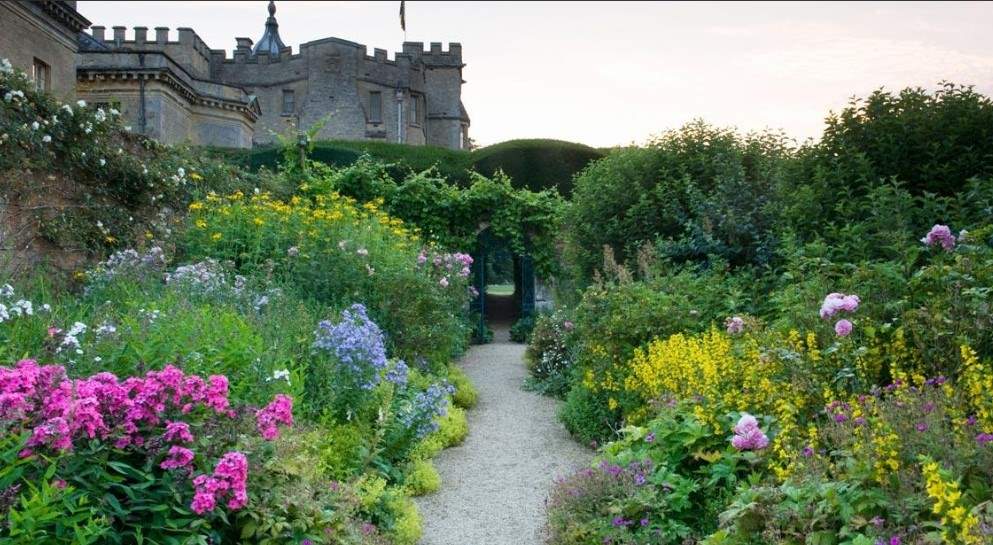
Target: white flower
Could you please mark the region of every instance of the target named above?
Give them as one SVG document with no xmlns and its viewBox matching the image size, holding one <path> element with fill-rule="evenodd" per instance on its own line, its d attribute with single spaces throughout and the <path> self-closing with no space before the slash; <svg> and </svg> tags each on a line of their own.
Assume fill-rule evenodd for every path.
<svg viewBox="0 0 993 545">
<path fill-rule="evenodd" d="M 132 131 L 132 127 L 129 125 L 127 126 L 125 126 L 124 129 L 126 132 L 130 132 Z"/>
<path fill-rule="evenodd" d="M 13 312 L 19 316 L 24 315 L 31 316 L 34 314 L 33 310 L 33 306 L 31 301 L 25 300 L 22 299 L 14 303 L 10 309 Z"/>
<path fill-rule="evenodd" d="M 121 113 L 117 110 L 113 108 L 110 109 L 110 114 L 114 116 L 119 116 L 120 114 Z"/>
<path fill-rule="evenodd" d="M 86 100 L 80 100 L 78 101 L 77 102 L 77 106 L 80 108 L 85 108 L 87 105 L 88 104 L 84 101 Z"/>
<path fill-rule="evenodd" d="M 4 58 L 0 58 L 0 73 L 13 73 L 13 69 L 12 65 L 8 59 Z"/>
<path fill-rule="evenodd" d="M 0 297 L 8 297 L 13 296 L 14 292 L 14 288 L 9 284 L 5 284 L 2 286 L 0 286 Z"/>
<path fill-rule="evenodd" d="M 1 323 L 9 319 L 9 314 L 7 308 L 4 304 L 0 303 L 0 323 Z"/>
<path fill-rule="evenodd" d="M 95 115 L 95 119 L 99 122 L 104 122 L 106 119 L 106 114 L 102 108 L 98 108 L 96 113 Z"/>
<path fill-rule="evenodd" d="M 42 138 L 43 143 L 50 143 L 52 140 L 51 136 L 46 134 Z"/>
<path fill-rule="evenodd" d="M 75 114 L 74 113 L 70 105 L 66 104 L 61 107 L 61 109 L 71 116 L 71 115 Z"/>
<path fill-rule="evenodd" d="M 99 161 L 100 166 L 105 166 L 106 164 L 106 163 L 105 159 L 101 158 Z"/>
<path fill-rule="evenodd" d="M 36 131 L 37 130 L 40 128 L 40 124 L 36 121 L 33 121 L 31 125 L 31 129 Z"/>
<path fill-rule="evenodd" d="M 13 96 L 12 92 L 6 92 L 4 96 L 4 101 L 9 103 L 10 102 L 12 101 L 13 97 Z"/>
<path fill-rule="evenodd" d="M 117 330 L 115 325 L 106 321 L 95 330 L 95 334 L 99 337 L 101 337 L 115 333 Z"/>
<path fill-rule="evenodd" d="M 180 166 L 177 170 L 177 173 L 179 177 L 185 177 L 185 169 L 181 167 Z"/>
<path fill-rule="evenodd" d="M 51 310 L 51 306 L 48 304 L 46 303 L 41 306 L 41 310 L 45 312 L 50 312 Z"/>
<path fill-rule="evenodd" d="M 98 363 L 102 361 L 102 358 L 98 356 L 97 356 L 95 357 L 94 358 L 94 362 Z"/>
<path fill-rule="evenodd" d="M 287 368 L 282 370 L 278 370 L 274 371 L 273 375 L 270 380 L 285 380 L 289 384 L 291 384 L 290 376 L 290 372 Z"/>
</svg>

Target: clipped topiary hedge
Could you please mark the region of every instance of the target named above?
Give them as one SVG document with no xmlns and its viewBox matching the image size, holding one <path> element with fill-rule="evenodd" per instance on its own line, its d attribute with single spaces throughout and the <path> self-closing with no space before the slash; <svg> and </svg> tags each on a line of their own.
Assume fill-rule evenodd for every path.
<svg viewBox="0 0 993 545">
<path fill-rule="evenodd" d="M 590 163 L 605 156 L 605 152 L 582 144 L 564 141 L 547 139 L 521 139 L 507 141 L 473 151 L 473 165 L 477 171 L 489 177 L 500 168 L 512 179 L 515 187 L 525 187 L 534 191 L 538 191 L 555 187 L 563 195 L 571 195 L 573 177 Z"/>
</svg>

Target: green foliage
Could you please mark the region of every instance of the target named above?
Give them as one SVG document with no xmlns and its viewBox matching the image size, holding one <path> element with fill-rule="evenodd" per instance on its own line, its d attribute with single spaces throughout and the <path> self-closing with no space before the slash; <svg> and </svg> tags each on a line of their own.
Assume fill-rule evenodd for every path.
<svg viewBox="0 0 993 545">
<path fill-rule="evenodd" d="M 535 326 L 535 317 L 532 315 L 528 315 L 517 320 L 510 328 L 510 339 L 514 342 L 523 343 L 527 343 Z"/>
<path fill-rule="evenodd" d="M 600 462 L 567 478 L 554 489 L 549 501 L 550 544 L 600 544 L 605 542 L 631 544 L 679 544 L 695 541 L 716 529 L 716 511 L 732 493 L 739 482 L 759 461 L 751 453 L 738 453 L 728 446 L 723 437 L 695 420 L 687 409 L 666 410 L 644 428 L 627 428 L 620 439 L 605 448 Z"/>
<path fill-rule="evenodd" d="M 526 384 L 530 389 L 559 398 L 563 398 L 571 386 L 570 377 L 575 357 L 572 351 L 576 343 L 569 338 L 574 329 L 574 324 L 561 310 L 553 314 L 540 314 L 536 320 L 525 354 L 525 362 L 532 379 Z"/>
<path fill-rule="evenodd" d="M 762 264 L 768 262 L 775 247 L 770 229 L 775 223 L 774 209 L 770 204 L 783 181 L 784 169 L 789 152 L 783 136 L 771 133 L 741 136 L 732 131 L 712 127 L 702 122 L 694 122 L 678 130 L 665 133 L 651 141 L 647 147 L 621 149 L 590 165 L 578 176 L 568 217 L 570 247 L 569 254 L 581 278 L 589 279 L 598 265 L 602 248 L 609 246 L 622 262 L 632 260 L 643 245 L 659 242 L 664 255 L 680 261 L 700 261 L 716 255 L 735 264 Z"/>
<path fill-rule="evenodd" d="M 559 408 L 559 417 L 569 432 L 581 443 L 595 445 L 604 438 L 611 437 L 619 426 L 620 415 L 618 411 L 609 409 L 607 397 L 603 392 L 594 392 L 586 388 L 578 387 L 573 387 L 567 393 L 564 404 Z"/>
<path fill-rule="evenodd" d="M 0 100 L 0 178 L 4 198 L 11 211 L 24 210 L 17 215 L 24 229 L 41 237 L 56 248 L 83 257 L 98 256 L 111 249 L 126 247 L 147 236 L 167 238 L 176 209 L 182 210 L 195 194 L 210 190 L 227 191 L 237 187 L 259 186 L 259 180 L 226 163 L 204 157 L 192 149 L 166 147 L 125 130 L 118 113 L 76 103 L 64 104 L 49 95 L 39 92 L 27 76 L 19 72 L 1 72 L 0 77 L 0 96 L 11 96 L 10 100 Z"/>
<path fill-rule="evenodd" d="M 554 188 L 561 194 L 568 197 L 572 192 L 573 177 L 590 163 L 601 158 L 605 155 L 602 151 L 580 144 L 558 140 L 536 139 L 522 139 L 507 141 L 477 150 L 472 153 L 472 164 L 477 171 L 488 176 L 492 176 L 501 171 L 512 179 L 515 188 L 525 188 L 535 191 Z"/>
<path fill-rule="evenodd" d="M 952 195 L 960 192 L 971 177 L 993 177 L 993 102 L 972 88 L 945 82 L 934 93 L 922 88 L 906 88 L 895 94 L 881 89 L 864 98 L 853 98 L 843 110 L 828 116 L 826 129 L 816 152 L 815 164 L 820 168 L 849 173 L 834 183 L 859 193 L 862 184 L 892 177 L 906 183 L 911 192 L 918 195 L 926 192 L 941 195 Z"/>
<path fill-rule="evenodd" d="M 478 391 L 461 368 L 453 365 L 449 367 L 448 378 L 449 382 L 455 387 L 455 392 L 452 396 L 455 405 L 463 409 L 471 409 L 476 406 L 478 399 Z"/>
<path fill-rule="evenodd" d="M 436 492 L 442 484 L 440 476 L 432 463 L 428 460 L 414 460 L 408 472 L 404 485 L 409 492 L 414 496 L 420 496 L 430 494 Z"/>
</svg>

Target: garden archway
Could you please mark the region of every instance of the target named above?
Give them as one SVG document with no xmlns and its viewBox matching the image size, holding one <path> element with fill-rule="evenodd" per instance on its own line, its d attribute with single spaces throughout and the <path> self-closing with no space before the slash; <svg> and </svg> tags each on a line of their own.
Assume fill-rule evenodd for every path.
<svg viewBox="0 0 993 545">
<path fill-rule="evenodd" d="M 523 252 L 515 251 L 511 243 L 495 235 L 485 222 L 477 229 L 476 246 L 472 256 L 474 261 L 472 266 L 473 284 L 478 293 L 471 305 L 471 309 L 477 318 L 474 328 L 476 339 L 487 339 L 488 322 L 508 327 L 516 320 L 532 315 L 535 311 L 536 297 L 536 280 L 533 259 L 527 251 Z M 500 263 L 510 261 L 513 290 L 510 294 L 494 292 L 489 288 L 493 285 L 493 277 Z"/>
</svg>

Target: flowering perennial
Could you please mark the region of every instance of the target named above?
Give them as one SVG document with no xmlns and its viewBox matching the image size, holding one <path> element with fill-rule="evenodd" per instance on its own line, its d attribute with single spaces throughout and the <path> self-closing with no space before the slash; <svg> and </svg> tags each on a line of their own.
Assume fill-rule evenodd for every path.
<svg viewBox="0 0 993 545">
<path fill-rule="evenodd" d="M 368 390 L 376 386 L 381 381 L 381 372 L 387 368 L 387 361 L 384 335 L 378 326 L 368 317 L 366 309 L 363 304 L 355 304 L 342 313 L 340 322 L 336 324 L 326 320 L 319 323 L 315 336 L 314 348 L 334 354 L 339 362 L 358 382 L 361 388 Z"/>
<path fill-rule="evenodd" d="M 955 249 L 956 239 L 948 226 L 940 224 L 935 224 L 925 236 L 920 241 L 928 246 L 940 245 L 946 251 L 950 252 Z"/>
<path fill-rule="evenodd" d="M 731 441 L 733 447 L 739 450 L 761 450 L 768 446 L 770 440 L 759 427 L 756 417 L 744 412 L 733 429 L 734 435 Z"/>
<path fill-rule="evenodd" d="M 256 413 L 257 428 L 263 438 L 270 441 L 279 437 L 278 423 L 288 426 L 293 426 L 292 405 L 293 403 L 290 397 L 279 393 L 270 404 Z"/>
<path fill-rule="evenodd" d="M 193 479 L 195 494 L 191 506 L 194 512 L 201 514 L 211 511 L 215 508 L 218 499 L 228 498 L 227 507 L 233 510 L 239 509 L 247 504 L 248 499 L 246 486 L 247 480 L 248 463 L 245 455 L 239 452 L 228 452 L 220 459 L 215 468 L 213 475 L 200 474 Z"/>
</svg>

